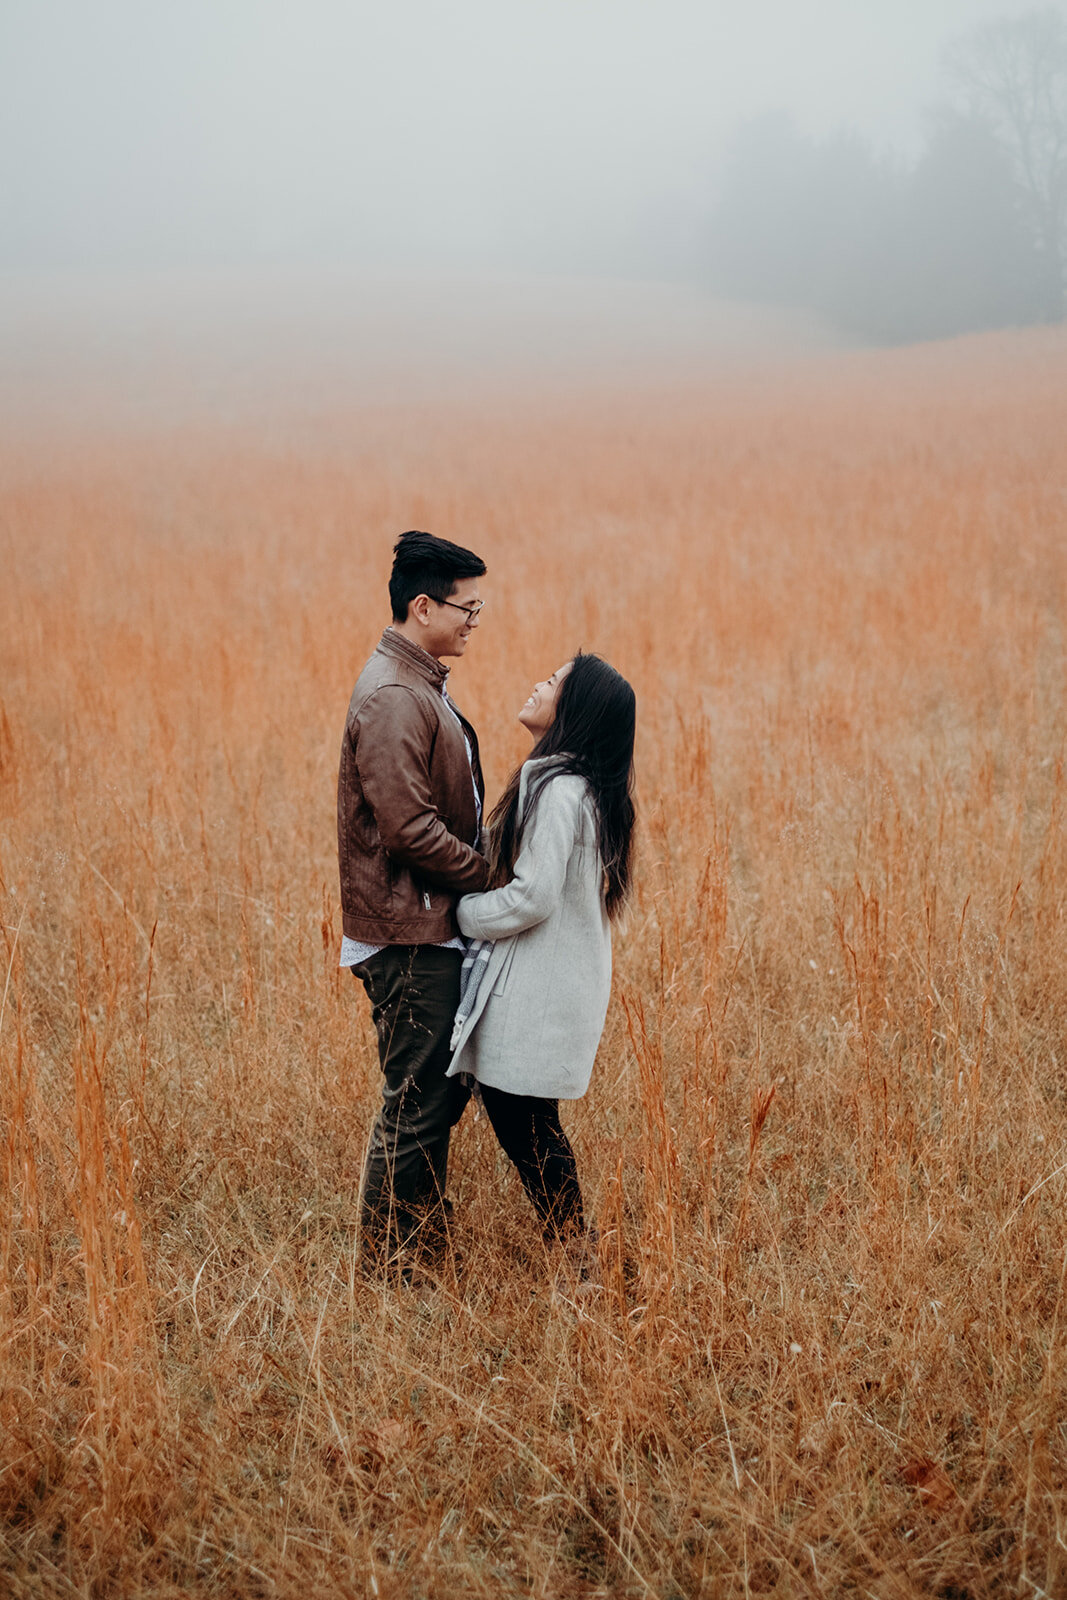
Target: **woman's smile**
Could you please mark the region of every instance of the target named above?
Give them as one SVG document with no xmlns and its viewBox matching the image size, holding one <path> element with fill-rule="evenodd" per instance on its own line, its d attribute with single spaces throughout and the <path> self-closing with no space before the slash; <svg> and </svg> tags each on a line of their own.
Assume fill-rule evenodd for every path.
<svg viewBox="0 0 1067 1600">
<path fill-rule="evenodd" d="M 550 678 L 537 684 L 518 714 L 518 721 L 537 739 L 550 727 L 554 719 L 558 693 L 571 667 L 569 660 L 554 672 Z"/>
</svg>

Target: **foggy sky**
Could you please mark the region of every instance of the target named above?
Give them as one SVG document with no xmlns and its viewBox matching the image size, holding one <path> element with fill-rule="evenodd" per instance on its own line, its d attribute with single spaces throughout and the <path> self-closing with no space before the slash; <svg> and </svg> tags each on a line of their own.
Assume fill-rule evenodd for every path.
<svg viewBox="0 0 1067 1600">
<path fill-rule="evenodd" d="M 993 15 L 1018 15 L 1029 0 L 592 0 L 84 0 L 0 0 L 0 271 L 172 268 L 269 263 L 349 265 L 373 272 L 652 270 L 686 253 L 686 227 L 711 190 L 724 142 L 740 118 L 784 107 L 813 135 L 849 123 L 881 145 L 914 148 L 937 89 L 938 49 L 945 37 Z"/>
</svg>

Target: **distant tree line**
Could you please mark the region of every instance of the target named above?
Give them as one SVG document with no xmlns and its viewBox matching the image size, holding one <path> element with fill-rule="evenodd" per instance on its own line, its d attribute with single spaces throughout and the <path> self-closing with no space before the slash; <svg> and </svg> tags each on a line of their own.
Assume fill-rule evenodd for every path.
<svg viewBox="0 0 1067 1600">
<path fill-rule="evenodd" d="M 897 343 L 1018 324 L 1064 320 L 1067 246 L 1067 18 L 1053 8 L 977 27 L 945 49 L 944 66 L 950 97 L 930 118 L 925 146 L 912 164 L 878 154 L 866 141 L 846 131 L 820 141 L 804 137 L 785 114 L 767 116 L 745 125 L 733 141 L 712 226 L 712 264 L 719 289 L 739 297 L 808 307 L 862 338 Z"/>
</svg>

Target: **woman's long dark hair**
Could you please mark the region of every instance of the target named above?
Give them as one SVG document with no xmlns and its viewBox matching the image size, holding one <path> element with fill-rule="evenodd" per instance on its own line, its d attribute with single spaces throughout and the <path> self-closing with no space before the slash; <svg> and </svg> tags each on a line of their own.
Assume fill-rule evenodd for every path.
<svg viewBox="0 0 1067 1600">
<path fill-rule="evenodd" d="M 593 798 L 597 829 L 597 842 L 605 876 L 605 901 L 608 914 L 613 918 L 623 905 L 630 886 L 632 871 L 632 840 L 635 816 L 632 788 L 636 700 L 632 686 L 598 655 L 577 653 L 559 689 L 553 721 L 535 745 L 528 759 L 553 757 L 531 778 L 520 817 L 519 790 L 521 768 L 514 772 L 489 819 L 491 884 L 498 887 L 511 878 L 523 831 L 541 792 L 552 776 L 575 773 L 586 780 Z"/>
</svg>

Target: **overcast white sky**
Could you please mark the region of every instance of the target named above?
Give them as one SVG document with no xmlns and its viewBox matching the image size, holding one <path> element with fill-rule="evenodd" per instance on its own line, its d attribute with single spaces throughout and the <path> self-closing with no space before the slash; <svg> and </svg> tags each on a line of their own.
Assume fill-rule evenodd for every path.
<svg viewBox="0 0 1067 1600">
<path fill-rule="evenodd" d="M 429 272 L 604 268 L 611 258 L 656 261 L 659 229 L 670 246 L 710 188 L 724 141 L 739 118 L 785 107 L 813 134 L 847 122 L 883 145 L 915 146 L 924 108 L 936 96 L 939 42 L 979 21 L 1029 9 L 1024 0 L 373 0 L 0 0 L 0 269 L 184 267 L 273 262 Z"/>
</svg>

